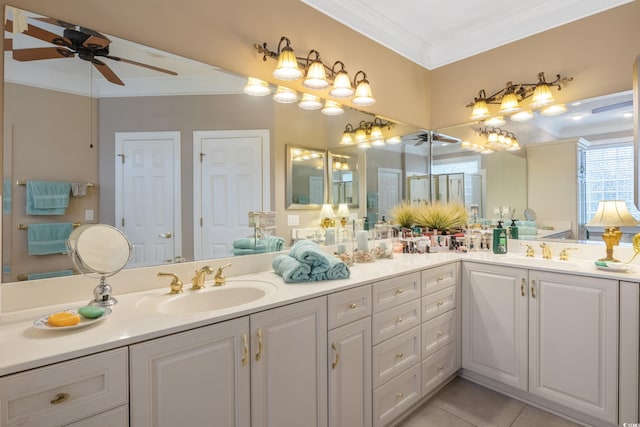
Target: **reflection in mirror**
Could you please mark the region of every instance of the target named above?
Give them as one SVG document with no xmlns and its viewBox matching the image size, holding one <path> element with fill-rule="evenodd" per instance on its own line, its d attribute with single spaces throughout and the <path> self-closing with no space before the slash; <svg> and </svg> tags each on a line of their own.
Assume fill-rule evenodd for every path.
<svg viewBox="0 0 640 427">
<path fill-rule="evenodd" d="M 342 147 L 328 150 L 328 167 L 330 179 L 329 180 L 330 189 L 329 194 L 330 197 L 329 202 L 334 205 L 347 204 L 349 208 L 357 208 L 359 205 L 359 168 L 360 150 L 356 147 Z"/>
<path fill-rule="evenodd" d="M 287 145 L 286 150 L 286 161 L 287 166 L 286 175 L 286 203 L 288 209 L 319 209 L 326 199 L 326 155 L 325 151 L 315 149 L 305 148 Z"/>
</svg>

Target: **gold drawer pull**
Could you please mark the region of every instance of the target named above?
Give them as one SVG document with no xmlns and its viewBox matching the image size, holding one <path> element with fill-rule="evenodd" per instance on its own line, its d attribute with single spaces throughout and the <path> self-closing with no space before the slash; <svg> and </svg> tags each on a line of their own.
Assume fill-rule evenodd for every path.
<svg viewBox="0 0 640 427">
<path fill-rule="evenodd" d="M 404 395 L 402 392 L 398 392 L 396 395 L 396 398 L 399 399 L 405 396 Z"/>
<path fill-rule="evenodd" d="M 336 369 L 337 364 L 338 365 L 340 357 L 339 352 L 335 343 L 332 343 L 332 348 L 335 353 L 335 359 L 333 363 L 332 364 L 332 369 Z"/>
<path fill-rule="evenodd" d="M 441 364 L 439 364 L 438 366 L 437 364 L 437 369 L 439 370 L 443 370 L 444 368 L 445 367 Z"/>
<path fill-rule="evenodd" d="M 521 296 L 524 297 L 526 296 L 525 291 L 525 280 L 523 277 L 521 280 L 521 284 L 520 288 L 521 292 Z"/>
<path fill-rule="evenodd" d="M 536 298 L 535 285 L 535 280 L 531 280 L 531 289 L 530 287 L 531 292 L 531 296 L 532 298 Z"/>
<path fill-rule="evenodd" d="M 403 289 L 402 288 L 398 288 L 396 291 L 396 295 L 398 295 L 403 293 Z"/>
<path fill-rule="evenodd" d="M 404 320 L 403 319 L 402 317 L 398 317 L 396 320 L 396 323 L 400 323 Z"/>
<path fill-rule="evenodd" d="M 261 328 L 258 328 L 257 332 L 258 346 L 258 350 L 255 357 L 256 361 L 260 361 L 261 359 L 262 351 L 263 347 L 262 336 Z"/>
<path fill-rule="evenodd" d="M 358 306 L 357 305 L 356 303 L 352 303 L 350 304 L 349 305 L 349 309 L 354 309 Z"/>
<path fill-rule="evenodd" d="M 437 332 L 437 336 L 441 336 L 443 335 L 443 331 L 442 330 L 438 330 Z"/>
<path fill-rule="evenodd" d="M 438 303 L 437 301 L 437 306 L 439 307 L 444 305 L 444 302 L 443 301 L 439 301 Z"/>
<path fill-rule="evenodd" d="M 69 399 L 70 395 L 67 393 L 58 393 L 55 398 L 50 401 L 51 404 L 57 404 L 62 403 Z"/>
<path fill-rule="evenodd" d="M 439 282 L 445 279 L 443 278 L 445 277 L 439 276 L 438 276 L 436 280 L 438 281 L 436 282 Z"/>
<path fill-rule="evenodd" d="M 243 346 L 243 356 L 241 360 L 241 364 L 242 366 L 246 366 L 247 364 L 249 353 L 248 343 L 247 334 L 243 334 L 242 336 Z"/>
<path fill-rule="evenodd" d="M 396 354 L 396 358 L 401 358 L 403 357 L 403 353 L 401 352 L 400 352 Z"/>
</svg>

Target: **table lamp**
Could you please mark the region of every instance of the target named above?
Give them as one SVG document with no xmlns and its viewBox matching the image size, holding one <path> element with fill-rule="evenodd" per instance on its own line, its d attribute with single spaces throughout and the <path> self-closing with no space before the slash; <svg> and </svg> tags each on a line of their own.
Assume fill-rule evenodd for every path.
<svg viewBox="0 0 640 427">
<path fill-rule="evenodd" d="M 350 214 L 348 207 L 346 203 L 340 203 L 338 207 L 337 214 L 336 214 L 340 219 L 340 223 L 342 227 L 345 227 L 347 223 L 348 218 Z"/>
<path fill-rule="evenodd" d="M 619 227 L 633 227 L 638 225 L 638 221 L 631 215 L 626 206 L 625 201 L 619 200 L 605 200 L 599 202 L 598 210 L 587 226 L 592 226 L 605 227 L 602 236 L 606 246 L 606 257 L 599 260 L 605 261 L 620 262 L 613 257 L 613 247 L 619 244 L 622 233 Z"/>
<path fill-rule="evenodd" d="M 320 226 L 323 228 L 328 228 L 334 226 L 335 222 L 335 218 L 336 216 L 330 204 L 323 204 L 320 214 Z"/>
</svg>

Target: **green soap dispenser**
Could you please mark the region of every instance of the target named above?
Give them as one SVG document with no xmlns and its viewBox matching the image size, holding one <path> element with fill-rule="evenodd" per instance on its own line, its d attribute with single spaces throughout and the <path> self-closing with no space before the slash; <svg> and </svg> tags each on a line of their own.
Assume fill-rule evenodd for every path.
<svg viewBox="0 0 640 427">
<path fill-rule="evenodd" d="M 493 252 L 496 254 L 507 254 L 507 229 L 503 228 L 502 225 L 503 221 L 498 221 L 498 226 L 493 231 Z"/>
<path fill-rule="evenodd" d="M 511 224 L 509 228 L 509 234 L 511 239 L 518 239 L 519 237 L 517 223 L 516 225 L 515 219 L 511 219 Z"/>
</svg>

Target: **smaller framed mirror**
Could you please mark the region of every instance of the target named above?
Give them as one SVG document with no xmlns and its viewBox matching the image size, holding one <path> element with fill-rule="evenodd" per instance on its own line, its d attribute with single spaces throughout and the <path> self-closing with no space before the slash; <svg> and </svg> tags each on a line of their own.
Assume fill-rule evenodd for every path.
<svg viewBox="0 0 640 427">
<path fill-rule="evenodd" d="M 318 149 L 307 148 L 288 145 L 286 147 L 286 205 L 287 209 L 320 209 L 323 203 L 325 203 L 327 190 L 326 179 L 326 151 Z"/>
<path fill-rule="evenodd" d="M 351 208 L 355 208 L 359 207 L 359 158 L 358 153 L 355 149 L 351 150 L 345 149 L 337 149 L 328 151 L 329 191 L 329 202 L 333 205 L 346 204 Z"/>
</svg>

